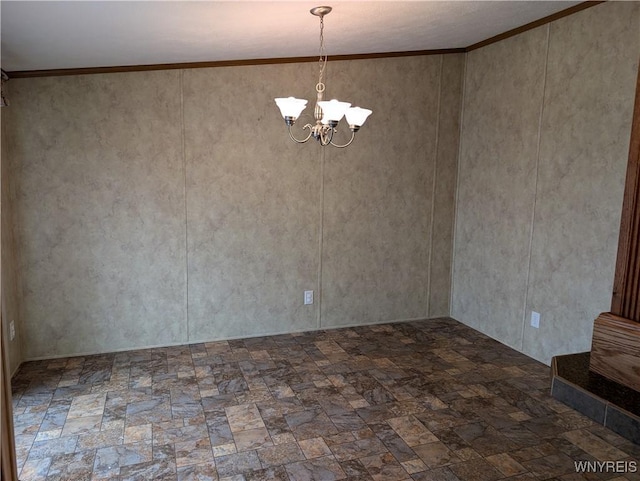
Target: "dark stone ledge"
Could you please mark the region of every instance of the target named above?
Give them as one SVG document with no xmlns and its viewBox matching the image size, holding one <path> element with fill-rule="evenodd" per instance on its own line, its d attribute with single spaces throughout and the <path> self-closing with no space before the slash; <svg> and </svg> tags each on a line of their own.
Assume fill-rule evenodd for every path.
<svg viewBox="0 0 640 481">
<path fill-rule="evenodd" d="M 618 383 L 589 370 L 590 352 L 555 356 L 552 362 L 552 382 L 551 395 L 555 398 L 615 432 L 635 443 L 640 444 L 640 392 Z"/>
</svg>

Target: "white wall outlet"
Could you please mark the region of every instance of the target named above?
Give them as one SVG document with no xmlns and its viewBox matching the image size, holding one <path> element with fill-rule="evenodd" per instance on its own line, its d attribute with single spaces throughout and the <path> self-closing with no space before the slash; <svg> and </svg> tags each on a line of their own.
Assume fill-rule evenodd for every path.
<svg viewBox="0 0 640 481">
<path fill-rule="evenodd" d="M 15 332 L 15 324 L 14 320 L 12 320 L 9 325 L 10 342 L 11 340 L 12 342 L 15 338 L 16 333 Z"/>
<path fill-rule="evenodd" d="M 536 312 L 537 311 L 532 311 L 531 314 L 531 326 L 535 328 L 539 328 L 540 322 L 540 313 Z"/>
<path fill-rule="evenodd" d="M 304 292 L 304 305 L 309 305 L 313 304 L 314 292 L 313 290 L 307 290 L 305 291 Z"/>
</svg>

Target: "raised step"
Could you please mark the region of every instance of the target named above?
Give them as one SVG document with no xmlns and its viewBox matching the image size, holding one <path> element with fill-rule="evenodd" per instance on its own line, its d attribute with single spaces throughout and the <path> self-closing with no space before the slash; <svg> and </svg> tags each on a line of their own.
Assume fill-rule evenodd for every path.
<svg viewBox="0 0 640 481">
<path fill-rule="evenodd" d="M 591 353 L 585 352 L 554 357 L 551 364 L 552 378 L 551 396 L 557 399 L 636 444 L 640 444 L 640 392 L 611 380 L 589 369 Z"/>
</svg>

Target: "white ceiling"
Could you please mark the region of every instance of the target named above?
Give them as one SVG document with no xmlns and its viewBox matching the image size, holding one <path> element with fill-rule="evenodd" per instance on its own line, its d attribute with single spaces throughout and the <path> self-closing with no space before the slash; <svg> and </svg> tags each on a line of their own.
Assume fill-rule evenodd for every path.
<svg viewBox="0 0 640 481">
<path fill-rule="evenodd" d="M 254 1 L 15 1 L 2 0 L 0 4 L 1 26 L 1 66 L 6 71 L 76 68 L 312 56 L 318 53 L 319 20 L 308 12 L 316 5 L 330 4 L 334 9 L 325 19 L 325 42 L 328 55 L 377 53 L 465 47 L 554 13 L 581 2 L 573 1 L 369 1 L 327 0 L 284 2 Z"/>
</svg>

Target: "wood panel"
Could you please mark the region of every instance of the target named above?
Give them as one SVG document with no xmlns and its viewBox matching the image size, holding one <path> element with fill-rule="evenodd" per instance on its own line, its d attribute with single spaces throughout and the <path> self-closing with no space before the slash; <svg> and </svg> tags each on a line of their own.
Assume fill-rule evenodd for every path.
<svg viewBox="0 0 640 481">
<path fill-rule="evenodd" d="M 2 481 L 12 481 L 18 479 L 17 472 L 13 426 L 12 403 L 10 377 L 8 367 L 8 362 L 4 342 L 2 320 L 0 317 L 0 433 L 1 437 L 0 446 L 0 469 Z"/>
<path fill-rule="evenodd" d="M 602 313 L 596 320 L 594 324 L 590 364 L 590 370 L 631 388 L 640 391 L 640 323 L 635 322 L 615 315 L 611 313 Z"/>
<path fill-rule="evenodd" d="M 623 204 L 618 250 L 611 309 L 611 313 L 633 321 L 640 322 L 640 166 L 640 71 L 639 69 L 636 91 L 625 190 Z"/>
</svg>

